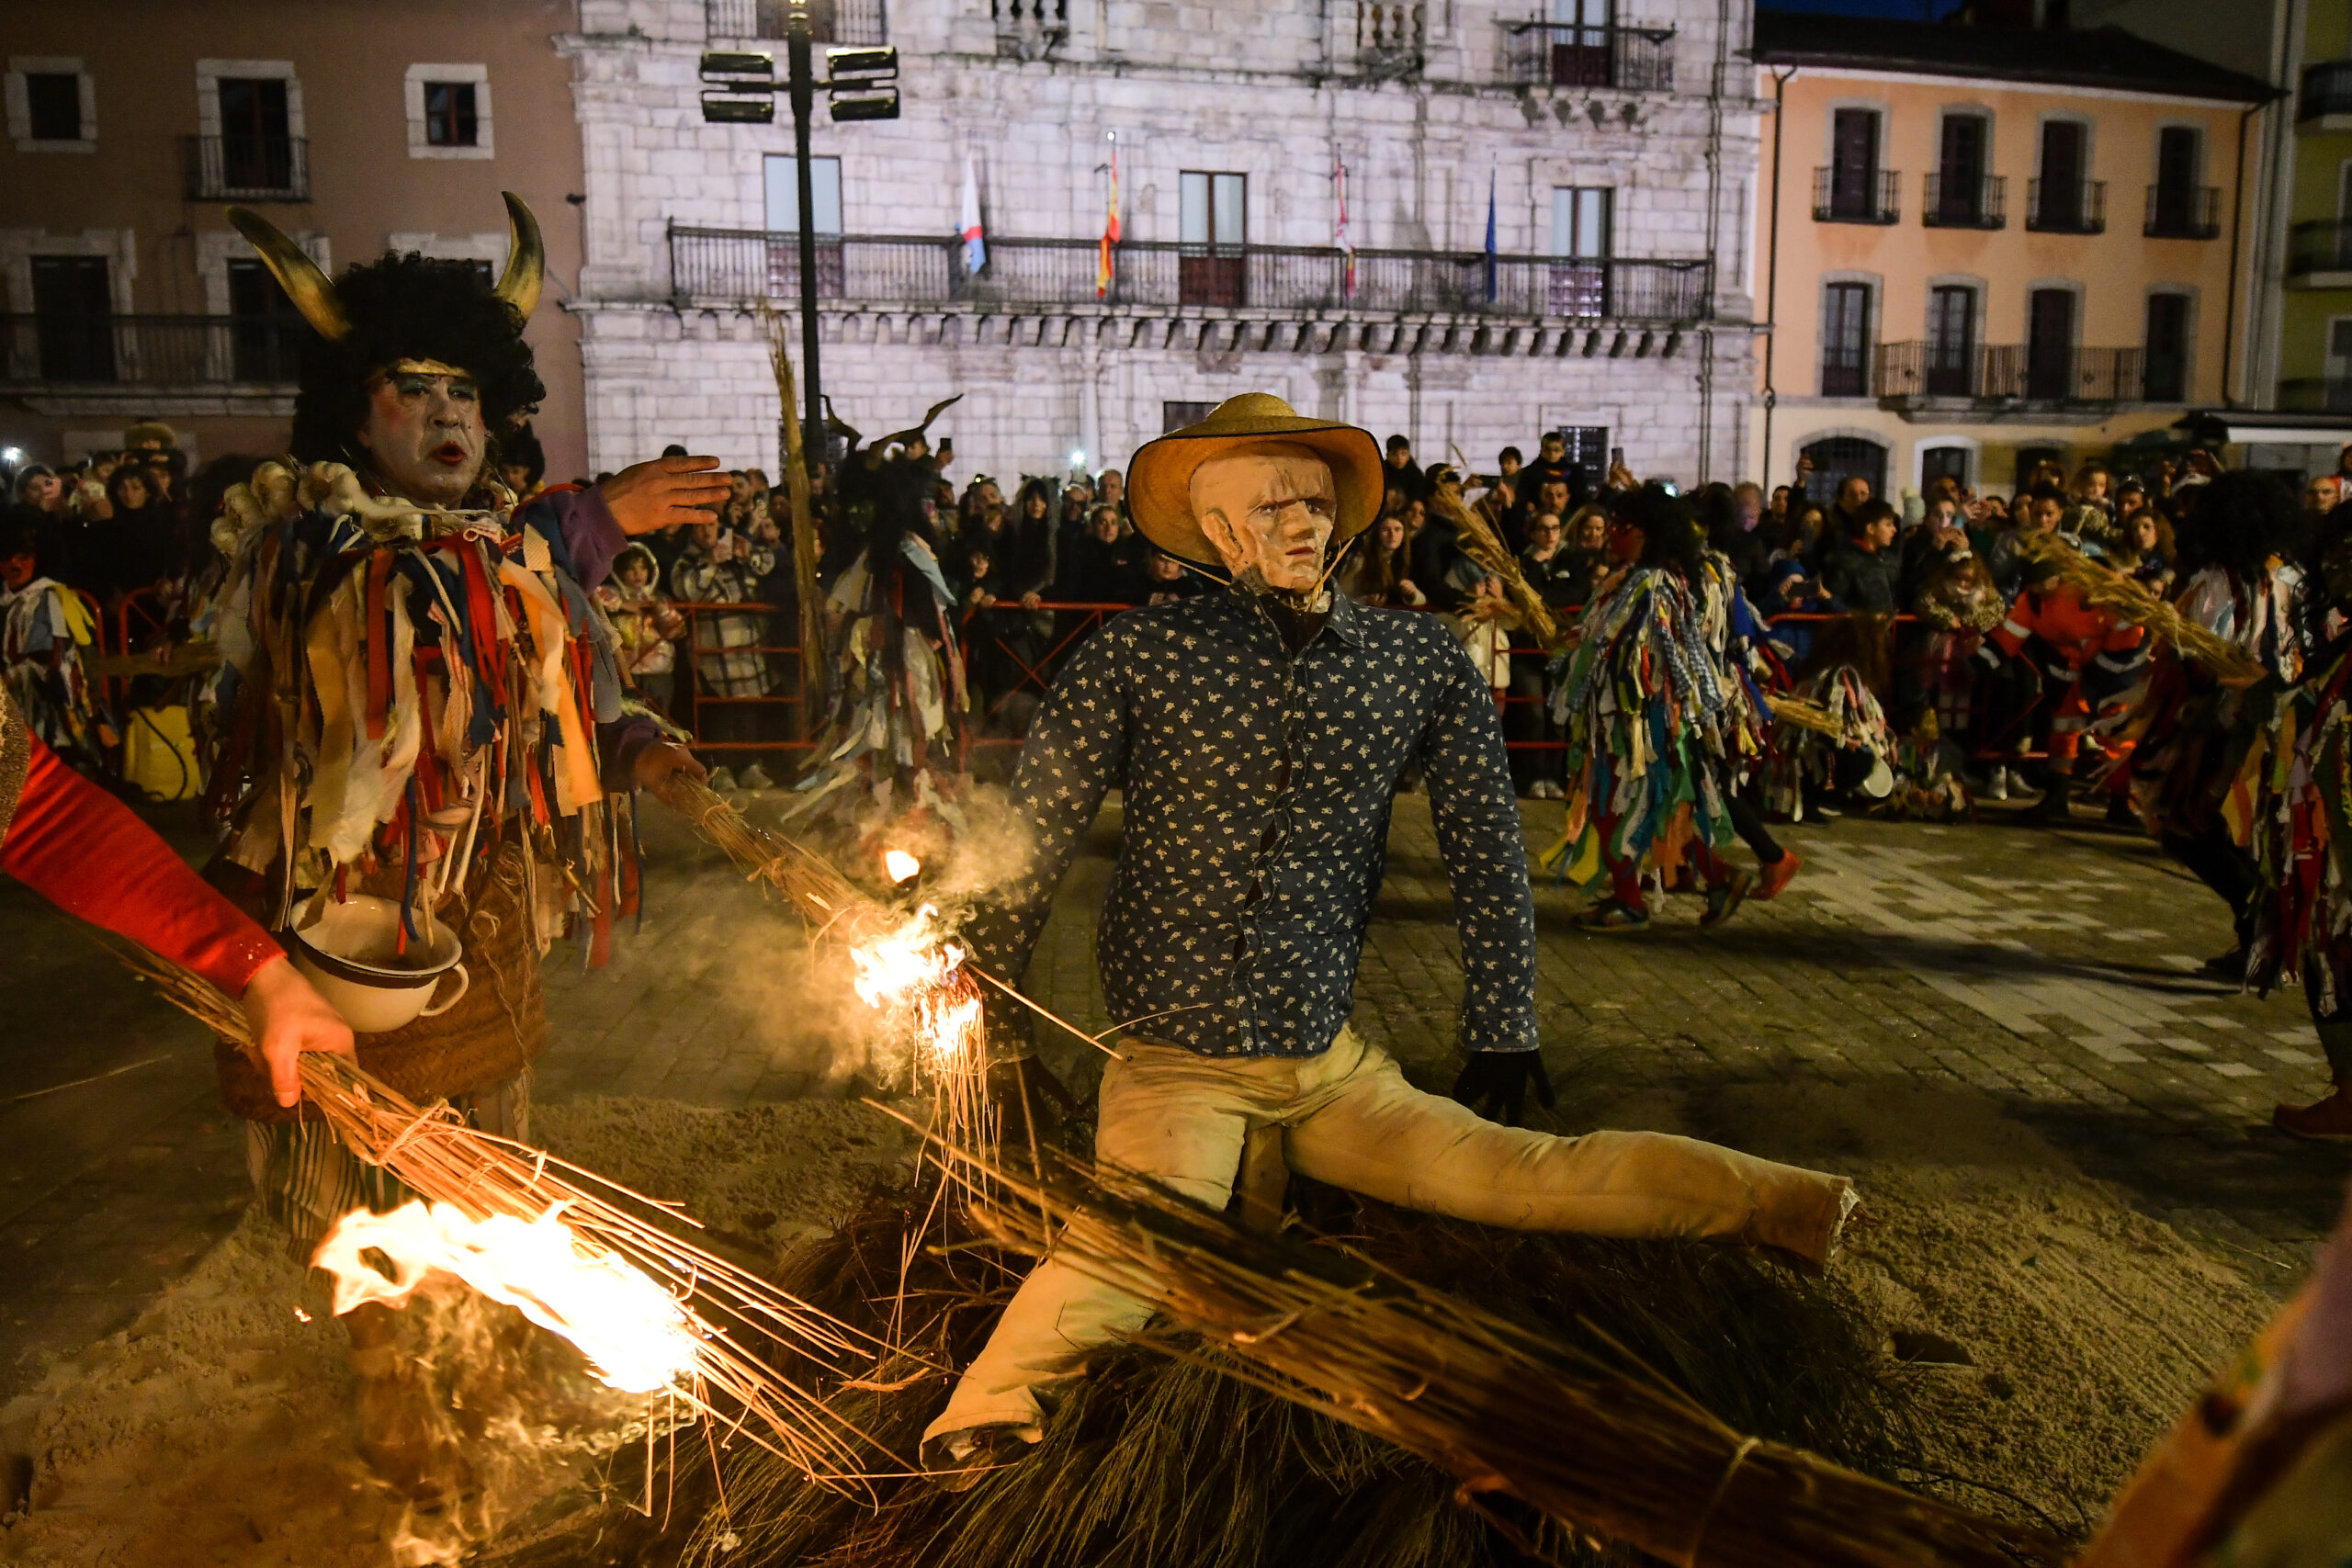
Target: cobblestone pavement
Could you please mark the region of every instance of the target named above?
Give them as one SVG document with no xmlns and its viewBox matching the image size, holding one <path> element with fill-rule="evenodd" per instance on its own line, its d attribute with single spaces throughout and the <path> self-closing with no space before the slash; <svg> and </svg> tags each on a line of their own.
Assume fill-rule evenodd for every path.
<svg viewBox="0 0 2352 1568">
<path fill-rule="evenodd" d="M 2245 997 L 2194 973 L 2230 936 L 2222 906 L 2143 840 L 2086 823 L 2057 832 L 1992 822 L 1945 828 L 1846 820 L 1784 832 L 1808 863 L 1787 895 L 1702 932 L 1695 899 L 1674 898 L 1647 931 L 1593 935 L 1574 928 L 1575 893 L 1539 884 L 1540 1010 L 1550 1071 L 1579 1114 L 1605 1114 L 1665 1091 L 1698 1106 L 1726 1085 L 1811 1079 L 1847 1086 L 1896 1078 L 1989 1097 L 2195 1242 L 2274 1289 L 2292 1280 L 2340 1201 L 2352 1155 L 2278 1136 L 2265 1123 L 2276 1100 L 2315 1093 L 2324 1076 L 2300 994 Z M 125 1321 L 234 1220 L 245 1183 L 236 1129 L 213 1100 L 209 1060 L 197 1033 L 17 887 L 0 885 L 0 937 L 13 953 L 0 987 L 0 1400 L 35 1376 L 43 1354 L 68 1351 Z M 548 960 L 556 1042 L 538 1072 L 539 1099 L 646 1094 L 722 1107 L 855 1089 L 860 1069 L 836 1044 L 860 1020 L 839 981 L 813 987 L 797 926 L 662 813 L 647 810 L 649 915 L 605 970 L 585 975 L 563 948 Z M 1396 812 L 1388 869 L 1359 978 L 1356 1026 L 1433 1087 L 1450 1075 L 1461 978 L 1445 883 L 1422 800 L 1408 795 Z M 1088 1031 L 1107 1027 L 1092 963 L 1091 931 L 1117 843 L 1115 802 L 1086 841 L 1042 941 L 1026 989 Z M 1047 1056 L 1071 1078 L 1089 1079 L 1100 1057 L 1063 1035 L 1046 1040 Z M 1558 807 L 1528 804 L 1531 840 L 1556 830 Z"/>
</svg>

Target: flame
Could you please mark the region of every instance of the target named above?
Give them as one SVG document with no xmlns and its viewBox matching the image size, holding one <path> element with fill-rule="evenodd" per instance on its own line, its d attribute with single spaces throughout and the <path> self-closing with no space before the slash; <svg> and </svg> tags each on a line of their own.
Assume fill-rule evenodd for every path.
<svg viewBox="0 0 2352 1568">
<path fill-rule="evenodd" d="M 853 984 L 861 999 L 877 1010 L 905 1006 L 913 1011 L 916 1033 L 933 1066 L 960 1066 L 976 1059 L 981 1027 L 981 1002 L 974 983 L 961 969 L 967 950 L 944 937 L 935 906 L 923 905 L 896 931 L 851 949 L 859 973 Z"/>
<path fill-rule="evenodd" d="M 335 1275 L 333 1311 L 339 1316 L 369 1301 L 401 1307 L 431 1270 L 443 1270 L 571 1341 L 586 1356 L 600 1381 L 621 1393 L 650 1393 L 691 1381 L 699 1361 L 701 1340 L 678 1301 L 646 1274 L 612 1254 L 582 1245 L 554 1205 L 535 1222 L 501 1215 L 476 1222 L 452 1204 L 418 1201 L 385 1215 L 360 1209 L 344 1216 L 321 1244 L 313 1262 Z M 390 1262 L 390 1277 L 363 1256 L 372 1250 Z"/>
<path fill-rule="evenodd" d="M 883 859 L 887 873 L 893 885 L 902 885 L 918 875 L 922 868 L 921 862 L 912 855 L 896 849 L 886 850 Z"/>
<path fill-rule="evenodd" d="M 945 940 L 939 929 L 937 908 L 925 904 L 896 931 L 851 949 L 859 972 L 853 985 L 862 1000 L 877 1009 L 910 1001 L 924 991 L 944 986 L 967 955 L 961 947 Z"/>
</svg>

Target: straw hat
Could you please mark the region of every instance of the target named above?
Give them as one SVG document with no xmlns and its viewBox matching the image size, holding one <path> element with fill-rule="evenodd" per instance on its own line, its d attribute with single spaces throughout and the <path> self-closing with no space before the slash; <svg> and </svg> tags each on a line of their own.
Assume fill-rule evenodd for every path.
<svg viewBox="0 0 2352 1568">
<path fill-rule="evenodd" d="M 1337 511 L 1332 544 L 1335 548 L 1366 528 L 1377 514 L 1385 489 L 1379 448 L 1371 433 L 1356 427 L 1300 416 L 1282 400 L 1268 393 L 1250 393 L 1227 400 L 1205 420 L 1150 442 L 1135 454 L 1126 475 L 1127 504 L 1136 526 L 1160 550 L 1204 565 L 1219 565 L 1221 558 L 1193 515 L 1188 486 L 1194 472 L 1204 462 L 1243 446 L 1278 440 L 1311 449 L 1329 463 L 1335 481 Z"/>
</svg>

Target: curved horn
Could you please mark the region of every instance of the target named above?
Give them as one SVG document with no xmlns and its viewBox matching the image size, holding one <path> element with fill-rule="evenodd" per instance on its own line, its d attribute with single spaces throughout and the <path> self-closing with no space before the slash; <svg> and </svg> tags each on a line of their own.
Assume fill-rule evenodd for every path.
<svg viewBox="0 0 2352 1568">
<path fill-rule="evenodd" d="M 328 341 L 339 341 L 350 333 L 350 322 L 333 282 L 296 243 L 262 217 L 242 207 L 229 207 L 225 216 L 255 250 L 309 324 Z"/>
<path fill-rule="evenodd" d="M 545 271 L 545 253 L 539 229 L 528 207 L 512 192 L 502 192 L 510 219 L 510 257 L 496 288 L 496 294 L 514 308 L 526 322 L 539 300 Z"/>
</svg>

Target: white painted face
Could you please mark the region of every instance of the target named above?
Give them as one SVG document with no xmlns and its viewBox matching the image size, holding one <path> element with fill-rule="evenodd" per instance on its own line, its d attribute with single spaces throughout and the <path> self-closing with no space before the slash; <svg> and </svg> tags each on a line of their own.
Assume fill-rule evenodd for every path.
<svg viewBox="0 0 2352 1568">
<path fill-rule="evenodd" d="M 368 419 L 357 435 L 380 481 L 392 493 L 416 502 L 447 508 L 459 506 L 481 473 L 488 445 L 478 388 L 470 375 L 437 362 L 400 360 L 368 384 Z"/>
<path fill-rule="evenodd" d="M 1320 587 L 1327 553 L 1336 525 L 1336 485 L 1329 464 L 1310 448 L 1293 443 L 1273 441 L 1239 447 L 1203 463 L 1191 478 L 1190 497 L 1194 515 L 1229 572 L 1238 580 L 1254 568 L 1269 589 L 1309 594 Z"/>
</svg>

